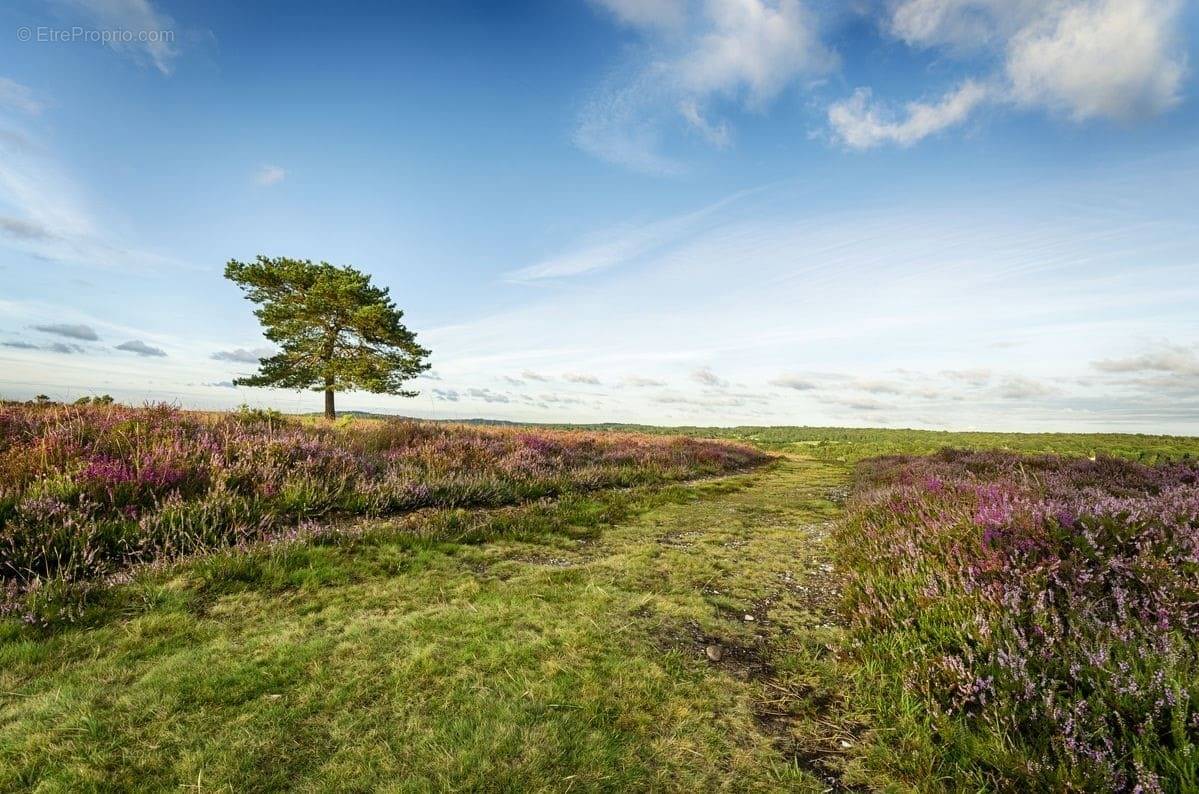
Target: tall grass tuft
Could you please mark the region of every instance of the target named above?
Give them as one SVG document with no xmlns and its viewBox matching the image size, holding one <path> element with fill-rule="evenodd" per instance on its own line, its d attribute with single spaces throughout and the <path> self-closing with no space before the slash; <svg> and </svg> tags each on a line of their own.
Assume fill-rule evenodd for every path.
<svg viewBox="0 0 1199 794">
<path fill-rule="evenodd" d="M 966 787 L 1005 790 L 1199 791 L 1199 464 L 1185 463 L 1150 466 L 1111 458 L 1081 459 L 988 452 L 945 452 L 927 458 L 887 457 L 861 464 L 848 522 L 838 538 L 851 581 L 848 598 L 855 644 L 878 700 L 881 724 L 924 736 L 923 754 L 912 752 L 910 775 L 959 781 Z"/>
</svg>

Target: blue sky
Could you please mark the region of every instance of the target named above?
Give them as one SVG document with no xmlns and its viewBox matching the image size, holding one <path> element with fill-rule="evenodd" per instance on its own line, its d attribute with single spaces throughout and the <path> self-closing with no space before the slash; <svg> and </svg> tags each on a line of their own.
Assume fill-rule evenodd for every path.
<svg viewBox="0 0 1199 794">
<path fill-rule="evenodd" d="M 16 0 L 0 11 L 0 395 L 15 398 L 110 393 L 126 401 L 167 400 L 204 408 L 246 403 L 316 411 L 320 395 L 229 387 L 265 346 L 249 307 L 220 275 L 226 260 L 281 255 L 357 265 L 389 288 L 434 360 L 415 400 L 351 393 L 340 406 L 423 416 L 706 424 L 758 423 L 1199 432 L 1199 123 L 1193 67 L 1199 9 L 1183 0 L 559 0 L 536 3 L 187 3 L 164 0 Z"/>
</svg>

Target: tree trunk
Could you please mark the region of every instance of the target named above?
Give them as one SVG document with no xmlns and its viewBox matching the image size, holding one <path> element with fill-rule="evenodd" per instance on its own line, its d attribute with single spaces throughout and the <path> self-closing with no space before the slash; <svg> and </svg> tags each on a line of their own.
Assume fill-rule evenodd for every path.
<svg viewBox="0 0 1199 794">
<path fill-rule="evenodd" d="M 324 394 L 325 398 L 325 404 L 324 413 L 327 420 L 332 421 L 336 419 L 336 415 L 334 397 L 334 391 L 332 387 L 333 383 L 331 378 L 326 378 L 326 386 Z"/>
</svg>

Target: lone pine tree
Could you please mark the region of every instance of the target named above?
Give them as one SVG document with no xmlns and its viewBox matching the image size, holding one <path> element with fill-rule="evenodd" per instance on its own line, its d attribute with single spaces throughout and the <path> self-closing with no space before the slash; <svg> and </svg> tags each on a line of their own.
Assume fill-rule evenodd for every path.
<svg viewBox="0 0 1199 794">
<path fill-rule="evenodd" d="M 418 392 L 405 390 L 403 384 L 428 369 L 429 351 L 417 344 L 416 336 L 402 324 L 403 313 L 389 297 L 389 289 L 372 286 L 370 276 L 352 267 L 337 267 L 324 262 L 258 256 L 255 262 L 229 261 L 224 276 L 238 285 L 250 301 L 260 305 L 254 312 L 264 327 L 264 335 L 282 348 L 276 355 L 261 359 L 258 374 L 236 379 L 238 385 L 324 390 L 326 419 L 336 418 L 334 392 L 353 389 L 411 397 Z"/>
</svg>

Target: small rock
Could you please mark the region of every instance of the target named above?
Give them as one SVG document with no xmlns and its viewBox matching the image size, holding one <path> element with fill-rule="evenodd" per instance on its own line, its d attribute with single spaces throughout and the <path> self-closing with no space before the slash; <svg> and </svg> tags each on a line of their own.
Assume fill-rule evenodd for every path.
<svg viewBox="0 0 1199 794">
<path fill-rule="evenodd" d="M 708 659 L 713 662 L 719 662 L 723 656 L 723 650 L 721 646 L 717 645 L 709 645 L 705 647 L 705 652 Z"/>
<path fill-rule="evenodd" d="M 755 619 L 753 615 L 751 614 L 745 614 L 743 619 L 747 622 L 753 622 Z"/>
<path fill-rule="evenodd" d="M 842 739 L 840 743 L 841 748 L 846 749 L 853 747 L 852 742 Z"/>
</svg>

